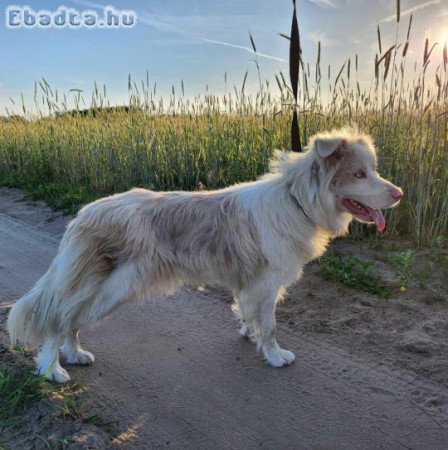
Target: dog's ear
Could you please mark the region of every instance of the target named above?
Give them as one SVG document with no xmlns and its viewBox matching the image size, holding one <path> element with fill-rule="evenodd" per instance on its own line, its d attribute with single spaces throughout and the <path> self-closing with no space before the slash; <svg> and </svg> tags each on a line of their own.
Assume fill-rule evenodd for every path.
<svg viewBox="0 0 448 450">
<path fill-rule="evenodd" d="M 330 138 L 322 138 L 324 137 L 315 139 L 315 146 L 317 154 L 322 158 L 326 158 L 333 154 L 342 147 L 344 143 L 344 139 Z"/>
</svg>

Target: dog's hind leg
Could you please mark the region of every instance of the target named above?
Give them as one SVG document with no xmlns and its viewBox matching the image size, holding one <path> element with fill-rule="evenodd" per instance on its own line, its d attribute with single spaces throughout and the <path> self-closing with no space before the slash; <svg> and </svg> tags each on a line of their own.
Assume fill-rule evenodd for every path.
<svg viewBox="0 0 448 450">
<path fill-rule="evenodd" d="M 60 336 L 52 336 L 46 338 L 40 348 L 38 355 L 35 359 L 37 366 L 37 374 L 59 383 L 63 383 L 69 381 L 70 377 L 65 369 L 60 366 L 59 359 L 59 349 L 61 342 Z"/>
<path fill-rule="evenodd" d="M 136 298 L 141 298 L 145 290 L 143 285 L 142 276 L 135 264 L 131 263 L 125 263 L 116 269 L 108 276 L 100 287 L 95 298 L 83 315 L 82 319 L 78 319 L 81 328 L 88 324 L 94 324 L 113 313 L 114 311 L 127 302 Z"/>
<path fill-rule="evenodd" d="M 70 378 L 66 370 L 59 365 L 59 349 L 66 335 L 64 344 L 61 350 L 69 364 L 88 364 L 94 361 L 94 356 L 81 348 L 78 335 L 79 328 L 92 324 L 108 315 L 122 304 L 134 298 L 139 291 L 139 278 L 136 266 L 128 264 L 118 268 L 105 279 L 94 294 L 94 298 L 85 303 L 82 308 L 77 308 L 75 317 L 66 325 L 67 334 L 46 338 L 36 359 L 39 374 L 61 383 L 69 380 Z"/>
<path fill-rule="evenodd" d="M 79 337 L 79 329 L 73 329 L 70 334 L 65 340 L 64 344 L 61 348 L 62 353 L 66 359 L 67 363 L 71 364 L 88 365 L 94 362 L 94 355 L 87 351 L 82 349 L 80 344 Z"/>
<path fill-rule="evenodd" d="M 238 298 L 234 293 L 234 297 L 235 303 L 232 307 L 232 309 L 240 325 L 239 332 L 240 335 L 247 338 L 252 339 L 253 335 L 249 325 L 244 316 L 244 314 L 241 309 L 240 303 Z"/>
<path fill-rule="evenodd" d="M 268 283 L 262 282 L 240 292 L 239 295 L 239 305 L 247 326 L 253 333 L 253 340 L 257 343 L 257 348 L 261 349 L 267 362 L 274 367 L 280 367 L 291 364 L 294 360 L 295 356 L 293 352 L 280 348 L 276 340 L 275 334 L 276 330 L 275 308 L 277 300 L 279 296 L 279 287 L 274 287 Z"/>
</svg>

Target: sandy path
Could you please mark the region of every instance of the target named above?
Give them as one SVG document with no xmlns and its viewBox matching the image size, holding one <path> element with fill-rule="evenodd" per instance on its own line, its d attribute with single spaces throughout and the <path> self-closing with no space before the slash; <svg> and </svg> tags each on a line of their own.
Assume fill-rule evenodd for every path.
<svg viewBox="0 0 448 450">
<path fill-rule="evenodd" d="M 68 368 L 72 377 L 86 382 L 96 403 L 106 417 L 121 420 L 121 429 L 129 431 L 126 448 L 275 448 L 405 448 L 446 449 L 448 444 L 448 414 L 432 414 L 415 402 L 412 392 L 425 392 L 427 397 L 446 396 L 445 388 L 408 372 L 349 354 L 327 342 L 315 341 L 312 334 L 293 332 L 283 324 L 279 325 L 279 342 L 296 353 L 297 361 L 289 368 L 277 369 L 266 366 L 256 354 L 252 344 L 240 338 L 230 312 L 228 298 L 214 291 L 197 292 L 185 290 L 168 299 L 161 298 L 142 304 L 136 302 L 96 328 L 81 335 L 84 346 L 95 354 L 97 362 L 91 367 Z M 48 210 L 41 205 L 35 207 L 8 201 L 19 196 L 17 191 L 2 190 L 0 199 L 5 198 L 0 209 L 0 296 L 12 301 L 26 291 L 46 269 L 55 252 L 65 219 L 58 216 L 51 223 L 51 234 L 44 230 Z"/>
</svg>

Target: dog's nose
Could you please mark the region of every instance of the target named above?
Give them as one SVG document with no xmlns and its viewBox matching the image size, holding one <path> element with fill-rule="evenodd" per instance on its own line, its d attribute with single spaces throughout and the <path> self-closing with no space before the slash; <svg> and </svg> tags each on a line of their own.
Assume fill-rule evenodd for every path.
<svg viewBox="0 0 448 450">
<path fill-rule="evenodd" d="M 391 189 L 391 195 L 393 199 L 397 201 L 401 199 L 402 198 L 404 194 L 402 190 L 399 188 L 394 187 L 394 188 Z"/>
</svg>

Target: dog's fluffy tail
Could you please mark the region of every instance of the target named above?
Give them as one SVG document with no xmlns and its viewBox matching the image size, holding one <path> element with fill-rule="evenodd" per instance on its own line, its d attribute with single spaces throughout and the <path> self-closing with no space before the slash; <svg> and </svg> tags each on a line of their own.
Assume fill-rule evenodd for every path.
<svg viewBox="0 0 448 450">
<path fill-rule="evenodd" d="M 41 343 L 46 327 L 46 318 L 45 309 L 46 298 L 48 294 L 48 284 L 50 276 L 49 270 L 35 285 L 31 290 L 16 302 L 9 313 L 8 322 L 8 331 L 12 346 L 21 345 L 35 347 Z"/>
</svg>

